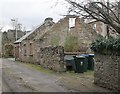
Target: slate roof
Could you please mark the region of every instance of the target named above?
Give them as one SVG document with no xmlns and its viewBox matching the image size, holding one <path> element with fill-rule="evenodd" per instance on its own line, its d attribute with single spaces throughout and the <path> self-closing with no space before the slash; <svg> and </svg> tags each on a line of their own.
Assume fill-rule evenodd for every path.
<svg viewBox="0 0 120 94">
<path fill-rule="evenodd" d="M 42 24 L 38 26 L 36 26 L 38 27 L 34 29 L 26 34 L 22 37 L 13 43 L 17 44 L 15 43 L 20 43 L 21 42 L 34 32 L 37 30 L 35 29 L 38 29 Z"/>
</svg>

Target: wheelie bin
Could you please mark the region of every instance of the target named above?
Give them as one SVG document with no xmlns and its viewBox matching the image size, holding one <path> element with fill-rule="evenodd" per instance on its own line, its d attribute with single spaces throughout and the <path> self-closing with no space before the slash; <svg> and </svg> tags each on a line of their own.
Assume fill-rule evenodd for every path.
<svg viewBox="0 0 120 94">
<path fill-rule="evenodd" d="M 89 54 L 88 61 L 88 70 L 94 70 L 94 54 Z"/>
<path fill-rule="evenodd" d="M 71 70 L 75 71 L 76 69 L 75 62 L 73 56 L 68 55 L 67 54 L 64 58 L 66 65 L 67 71 L 73 71 Z"/>
<path fill-rule="evenodd" d="M 78 55 L 74 57 L 75 61 L 76 70 L 74 71 L 77 73 L 83 73 L 84 72 L 84 68 L 85 56 Z"/>
<path fill-rule="evenodd" d="M 88 68 L 88 61 L 89 55 L 87 54 L 82 54 L 80 55 L 85 57 L 84 64 L 84 72 L 86 72 Z"/>
</svg>

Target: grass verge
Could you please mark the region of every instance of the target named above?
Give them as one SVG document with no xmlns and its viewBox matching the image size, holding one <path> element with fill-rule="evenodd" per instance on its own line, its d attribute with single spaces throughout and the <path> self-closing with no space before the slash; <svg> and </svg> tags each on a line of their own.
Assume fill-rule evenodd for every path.
<svg viewBox="0 0 120 94">
<path fill-rule="evenodd" d="M 87 72 L 81 73 L 76 73 L 73 71 L 69 71 L 58 73 L 60 72 L 56 72 L 52 70 L 45 68 L 42 67 L 42 66 L 29 63 L 21 63 L 27 66 L 28 67 L 41 72 L 43 73 L 50 74 L 55 74 L 61 76 L 70 76 L 77 77 L 81 75 L 93 76 L 94 75 L 94 71 L 88 70 Z"/>
<path fill-rule="evenodd" d="M 52 70 L 44 68 L 39 65 L 32 64 L 28 63 L 23 63 L 30 68 L 34 69 L 43 73 L 49 74 L 54 73 L 56 73 Z"/>
</svg>

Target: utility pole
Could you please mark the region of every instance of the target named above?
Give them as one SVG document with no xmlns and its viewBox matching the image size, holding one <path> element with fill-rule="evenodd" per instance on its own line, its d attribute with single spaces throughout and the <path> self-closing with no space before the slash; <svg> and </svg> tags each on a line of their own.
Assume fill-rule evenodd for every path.
<svg viewBox="0 0 120 94">
<path fill-rule="evenodd" d="M 17 40 L 17 28 L 18 26 L 17 19 L 11 19 L 11 20 L 13 23 L 13 30 L 15 30 L 15 40 Z"/>
<path fill-rule="evenodd" d="M 24 34 L 27 34 L 26 27 L 23 27 L 23 30 Z"/>
<path fill-rule="evenodd" d="M 22 24 L 20 23 L 18 23 L 17 26 L 18 26 L 17 29 L 21 31 L 21 30 L 22 26 L 21 28 Z"/>
</svg>

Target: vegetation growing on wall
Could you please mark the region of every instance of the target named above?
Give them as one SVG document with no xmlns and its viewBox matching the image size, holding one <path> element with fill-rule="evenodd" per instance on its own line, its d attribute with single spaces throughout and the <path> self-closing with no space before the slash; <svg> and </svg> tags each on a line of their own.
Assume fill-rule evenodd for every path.
<svg viewBox="0 0 120 94">
<path fill-rule="evenodd" d="M 5 46 L 4 50 L 5 49 L 4 53 L 5 51 L 4 56 L 5 57 L 9 58 L 7 57 L 13 57 L 14 55 L 13 49 L 14 49 L 13 45 L 5 45 Z"/>
<path fill-rule="evenodd" d="M 78 41 L 78 37 L 75 35 L 69 34 L 66 38 L 64 45 L 64 50 L 67 51 L 72 52 L 77 51 L 79 46 Z"/>
<path fill-rule="evenodd" d="M 54 35 L 51 36 L 51 41 L 50 41 L 52 46 L 59 45 L 59 37 L 58 37 Z"/>
<path fill-rule="evenodd" d="M 114 53 L 120 54 L 119 50 L 120 52 L 120 37 L 118 38 L 109 37 L 108 39 L 107 39 L 103 37 L 100 37 L 97 39 L 93 42 L 92 41 L 91 48 L 94 52 L 99 53 L 106 54 L 104 53 L 108 54 L 112 54 L 110 53 L 116 54 Z"/>
</svg>

